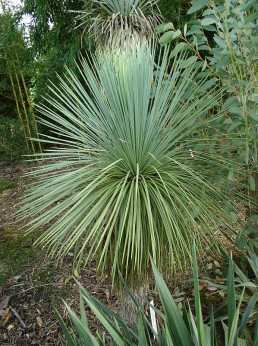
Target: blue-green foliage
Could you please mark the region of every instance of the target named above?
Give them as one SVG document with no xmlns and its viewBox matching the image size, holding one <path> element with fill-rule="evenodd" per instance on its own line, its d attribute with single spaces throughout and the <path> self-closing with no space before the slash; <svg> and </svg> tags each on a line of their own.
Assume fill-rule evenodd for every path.
<svg viewBox="0 0 258 346">
<path fill-rule="evenodd" d="M 21 217 L 31 216 L 30 231 L 34 230 L 46 223 L 48 228 L 37 241 L 49 246 L 49 254 L 61 259 L 75 248 L 75 259 L 79 265 L 88 263 L 99 253 L 98 267 L 103 274 L 111 264 L 113 278 L 117 277 L 118 268 L 131 281 L 144 280 L 150 268 L 149 252 L 157 264 L 170 271 L 183 270 L 191 260 L 191 239 L 195 237 L 198 251 L 216 250 L 220 238 L 214 232 L 218 222 L 224 224 L 223 233 L 232 234 L 241 226 L 225 207 L 232 194 L 231 188 L 218 177 L 221 172 L 234 164 L 216 155 L 191 149 L 197 145 L 207 146 L 204 138 L 199 136 L 201 127 L 206 128 L 210 125 L 206 115 L 220 98 L 220 91 L 215 92 L 211 89 L 201 93 L 207 81 L 197 78 L 199 71 L 194 65 L 193 57 L 181 55 L 170 61 L 168 48 L 161 52 L 159 59 L 154 59 L 154 48 L 144 43 L 129 46 L 127 50 L 99 52 L 92 66 L 85 60 L 80 68 L 80 80 L 69 68 L 59 87 L 52 86 L 49 107 L 42 107 L 43 122 L 55 135 L 44 138 L 44 142 L 56 147 L 42 154 L 42 164 L 29 173 L 36 178 L 34 185 L 30 187 L 23 199 L 23 206 L 20 210 Z M 233 204 L 231 212 L 236 209 Z"/>
</svg>

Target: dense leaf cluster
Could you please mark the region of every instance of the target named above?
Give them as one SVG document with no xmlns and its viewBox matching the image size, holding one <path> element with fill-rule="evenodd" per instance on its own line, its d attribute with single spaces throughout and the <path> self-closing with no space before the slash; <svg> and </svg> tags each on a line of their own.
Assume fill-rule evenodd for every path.
<svg viewBox="0 0 258 346">
<path fill-rule="evenodd" d="M 185 24 L 183 30 L 176 29 L 173 23 L 163 24 L 158 27 L 158 33 L 163 33 L 160 42 L 166 44 L 173 41 L 178 41 L 173 54 L 184 49 L 188 49 L 203 62 L 203 73 L 210 74 L 210 85 L 214 85 L 218 80 L 225 89 L 225 93 L 220 103 L 220 109 L 227 112 L 224 119 L 213 123 L 216 128 L 210 146 L 214 148 L 217 146 L 224 156 L 229 150 L 238 162 L 246 164 L 246 182 L 251 195 L 255 197 L 257 202 L 257 141 L 258 135 L 257 124 L 258 120 L 257 111 L 258 98 L 257 93 L 257 74 L 256 69 L 258 57 L 258 44 L 256 32 L 257 10 L 256 0 L 245 3 L 235 0 L 229 2 L 208 0 L 198 1 L 192 0 L 192 7 L 188 10 L 188 14 L 194 15 L 198 12 L 198 19 L 192 19 Z M 226 141 L 221 149 L 221 140 L 222 136 Z M 229 179 L 233 181 L 233 171 L 229 175 Z M 250 212 L 255 212 L 250 206 Z"/>
</svg>

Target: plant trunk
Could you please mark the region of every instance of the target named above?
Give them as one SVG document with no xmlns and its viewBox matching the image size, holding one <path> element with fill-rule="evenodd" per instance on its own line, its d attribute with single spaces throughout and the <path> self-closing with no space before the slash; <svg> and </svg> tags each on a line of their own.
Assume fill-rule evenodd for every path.
<svg viewBox="0 0 258 346">
<path fill-rule="evenodd" d="M 124 287 L 120 292 L 119 295 L 119 312 L 120 316 L 125 323 L 132 329 L 135 331 L 138 320 L 138 309 L 137 307 L 125 289 Z M 145 305 L 148 297 L 149 289 L 149 283 L 148 280 L 145 284 L 132 288 L 130 288 L 130 292 L 131 292 L 134 298 L 140 306 L 140 307 L 144 309 L 144 305 Z"/>
</svg>

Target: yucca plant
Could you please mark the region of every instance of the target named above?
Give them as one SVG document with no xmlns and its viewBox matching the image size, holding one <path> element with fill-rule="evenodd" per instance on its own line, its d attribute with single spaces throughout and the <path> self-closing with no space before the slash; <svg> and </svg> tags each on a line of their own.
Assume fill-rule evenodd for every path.
<svg viewBox="0 0 258 346">
<path fill-rule="evenodd" d="M 86 9 L 81 11 L 77 11 L 78 15 L 76 19 L 80 22 L 79 26 L 85 26 L 97 42 L 104 43 L 107 45 L 124 42 L 124 41 L 128 42 L 128 39 L 146 39 L 153 38 L 155 33 L 155 27 L 160 23 L 161 15 L 158 8 L 158 0 L 90 0 L 86 5 Z"/>
<path fill-rule="evenodd" d="M 258 329 L 258 319 L 256 322 L 255 334 L 253 339 L 254 343 L 245 337 L 245 327 L 249 321 L 250 315 L 255 308 L 255 304 L 258 298 L 258 294 L 256 294 L 256 299 L 249 302 L 242 314 L 240 312 L 241 300 L 236 305 L 235 295 L 233 262 L 230 258 L 228 274 L 227 295 L 227 308 L 228 314 L 218 323 L 215 322 L 220 318 L 214 316 L 213 309 L 211 309 L 210 317 L 205 323 L 203 317 L 199 289 L 198 269 L 194 244 L 193 247 L 193 267 L 194 285 L 195 317 L 189 305 L 181 311 L 176 304 L 165 282 L 153 262 L 151 262 L 159 297 L 163 308 L 163 313 L 152 305 L 148 304 L 160 317 L 162 321 L 162 325 L 155 326 L 149 321 L 147 316 L 143 307 L 139 306 L 129 290 L 127 290 L 138 309 L 138 323 L 133 330 L 118 316 L 99 301 L 93 297 L 78 283 L 80 290 L 80 303 L 81 317 L 77 316 L 75 312 L 65 303 L 66 308 L 72 325 L 72 330 L 67 327 L 64 321 L 58 312 L 59 318 L 68 346 L 87 345 L 87 346 L 96 345 L 147 345 L 177 346 L 194 345 L 205 346 L 218 345 L 218 326 L 221 331 L 220 343 L 227 346 L 242 345 L 256 345 Z M 103 337 L 99 331 L 97 338 L 91 333 L 85 312 L 84 303 L 88 305 L 97 318 L 108 332 L 108 336 Z M 243 297 L 244 291 L 241 292 Z"/>
<path fill-rule="evenodd" d="M 114 280 L 118 271 L 131 282 L 142 282 L 147 278 L 150 265 L 150 254 L 156 264 L 169 272 L 184 271 L 192 260 L 191 249 L 192 238 L 196 238 L 196 245 L 199 253 L 203 248 L 207 254 L 210 248 L 214 254 L 223 235 L 214 231 L 218 222 L 223 225 L 222 232 L 228 234 L 239 226 L 236 221 L 232 226 L 231 217 L 224 205 L 231 194 L 224 183 L 223 189 L 218 190 L 217 179 L 223 170 L 228 170 L 231 164 L 206 152 L 195 153 L 191 148 L 202 141 L 198 133 L 200 126 L 209 126 L 204 118 L 220 97 L 220 91 L 206 91 L 200 97 L 200 90 L 205 89 L 206 80 L 196 79 L 199 71 L 192 58 L 178 56 L 169 66 L 169 50 L 165 49 L 156 65 L 152 48 L 145 43 L 117 53 L 109 52 L 99 53 L 92 63 L 83 60 L 79 78 L 69 68 L 65 77 L 60 79 L 60 86 L 50 86 L 51 94 L 47 99 L 51 107 L 41 106 L 42 122 L 54 133 L 41 141 L 54 146 L 43 154 L 42 163 L 30 171 L 31 183 L 23 199 L 19 217 L 30 217 L 29 230 L 33 231 L 45 225 L 45 230 L 36 242 L 48 247 L 50 255 L 59 260 L 72 251 L 77 265 L 85 265 L 93 258 L 97 258 L 97 269 L 111 273 Z"/>
</svg>

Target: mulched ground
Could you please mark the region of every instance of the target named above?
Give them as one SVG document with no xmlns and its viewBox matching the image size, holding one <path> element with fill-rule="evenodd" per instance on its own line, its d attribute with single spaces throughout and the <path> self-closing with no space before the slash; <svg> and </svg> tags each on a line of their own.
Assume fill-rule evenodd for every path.
<svg viewBox="0 0 258 346">
<path fill-rule="evenodd" d="M 67 315 L 63 299 L 77 312 L 79 296 L 78 289 L 73 278 L 72 259 L 68 257 L 62 265 L 57 266 L 54 260 L 46 259 L 43 250 L 32 246 L 34 235 L 24 237 L 25 224 L 18 223 L 14 215 L 26 181 L 24 174 L 29 167 L 24 164 L 18 164 L 12 165 L 4 161 L 0 165 L 0 345 L 60 345 L 63 336 L 55 309 L 57 309 L 65 321 L 67 321 Z M 97 278 L 94 262 L 90 270 L 82 270 L 78 279 L 86 289 L 99 299 L 107 304 L 113 311 L 117 312 L 117 296 L 112 291 L 109 277 L 104 281 Z M 100 327 L 91 312 L 87 310 L 90 325 L 93 332 Z"/>
<path fill-rule="evenodd" d="M 68 322 L 67 313 L 63 302 L 63 298 L 73 310 L 79 312 L 79 296 L 78 287 L 73 278 L 72 257 L 68 256 L 62 264 L 57 267 L 55 260 L 45 258 L 44 249 L 33 247 L 33 242 L 39 234 L 35 233 L 25 237 L 26 222 L 17 222 L 15 215 L 18 201 L 21 199 L 25 184 L 29 181 L 23 176 L 29 168 L 29 164 L 11 164 L 7 162 L 0 162 L 0 169 L 0 345 L 61 345 L 63 335 L 55 309 L 57 309 L 65 321 Z M 81 270 L 80 275 L 77 279 L 91 294 L 106 304 L 109 308 L 115 312 L 119 310 L 118 298 L 116 292 L 112 291 L 111 280 L 108 276 L 105 280 L 100 280 L 97 276 L 94 262 L 89 270 Z M 207 311 L 210 304 L 215 304 L 225 299 L 224 295 L 212 286 L 201 284 L 200 289 L 202 297 L 203 306 Z M 192 306 L 193 298 L 193 286 L 186 281 L 184 285 L 184 293 L 181 288 L 175 287 L 175 278 L 171 278 L 169 285 L 177 303 L 181 304 L 187 300 Z M 200 277 L 204 279 L 211 275 L 220 281 L 221 271 L 221 263 L 208 257 L 207 270 Z M 86 310 L 90 328 L 93 333 L 102 328 L 88 308 Z M 151 291 L 149 298 L 157 301 L 155 291 Z"/>
</svg>

